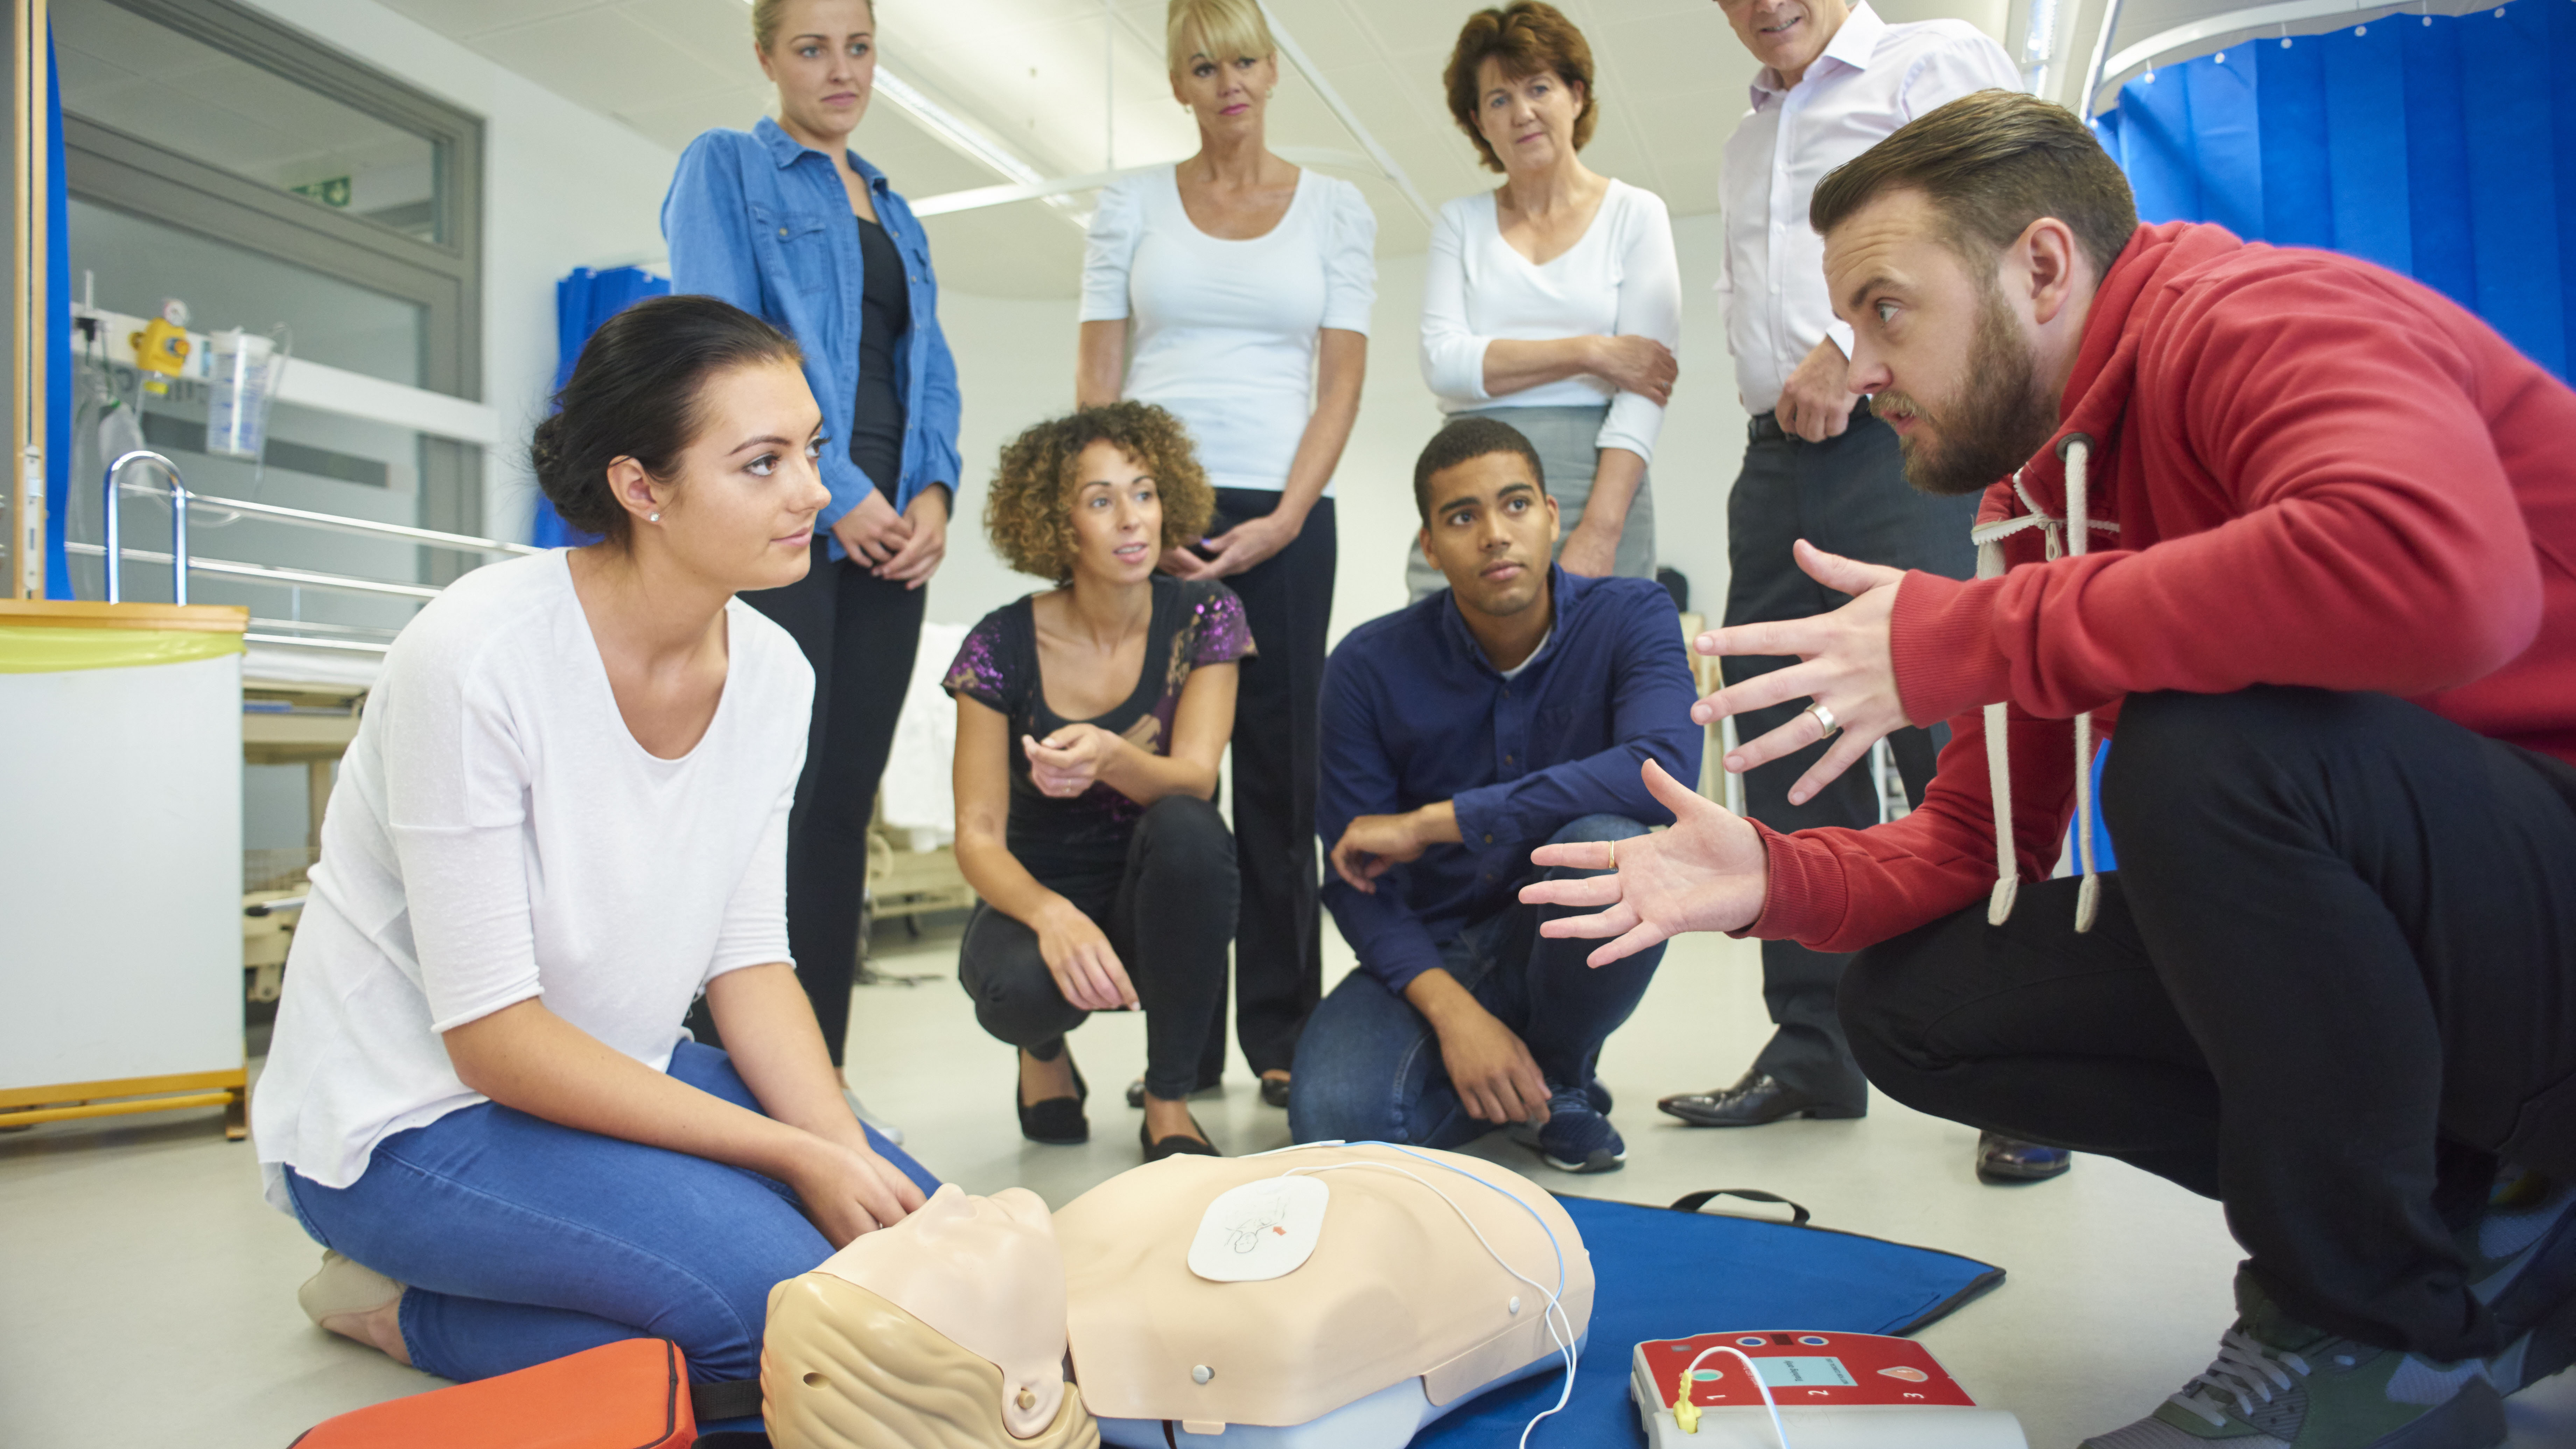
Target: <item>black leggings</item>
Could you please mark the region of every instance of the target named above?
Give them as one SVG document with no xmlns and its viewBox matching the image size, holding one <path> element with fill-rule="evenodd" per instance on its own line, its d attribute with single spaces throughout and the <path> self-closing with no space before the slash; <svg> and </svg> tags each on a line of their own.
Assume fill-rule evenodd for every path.
<svg viewBox="0 0 2576 1449">
<path fill-rule="evenodd" d="M 2075 879 L 2026 887 L 2005 927 L 1988 927 L 1985 902 L 1859 953 L 1841 985 L 1841 1015 L 1871 1081 L 1914 1108 L 2016 1137 L 2115 1156 L 2221 1202 L 2255 1279 L 2295 1319 L 2365 1342 L 2448 1361 L 2498 1350 L 2495 1320 L 2469 1292 L 2451 1235 L 2480 1209 L 2499 1160 L 2576 1176 L 2576 768 L 2511 747 L 2386 696 L 2261 686 L 2232 695 L 2136 694 L 2122 706 L 2102 800 L 2119 859 L 2091 933 L 2074 933 Z"/>
<path fill-rule="evenodd" d="M 827 536 L 817 535 L 808 576 L 790 586 L 740 595 L 793 636 L 816 674 L 806 765 L 799 782 L 790 823 L 786 894 L 790 949 L 836 1067 L 844 1061 L 867 867 L 867 835 L 917 650 L 927 592 L 875 577 L 858 562 L 830 560 Z"/>
<path fill-rule="evenodd" d="M 1144 1082 L 1152 1095 L 1177 1101 L 1189 1095 L 1197 1083 L 1201 1053 L 1211 1033 L 1220 1033 L 1228 948 L 1236 922 L 1238 879 L 1233 842 L 1215 805 L 1195 797 L 1175 795 L 1148 807 L 1130 839 L 1124 872 L 1109 888 L 1072 888 L 1049 882 L 1103 929 L 1133 984 L 1147 1018 L 1148 1059 Z M 1089 1015 L 1066 1000 L 1041 955 L 1036 932 L 1021 922 L 979 903 L 970 920 L 959 953 L 959 980 L 974 1001 L 978 1022 L 995 1037 L 1052 1061 L 1064 1036 Z"/>
</svg>

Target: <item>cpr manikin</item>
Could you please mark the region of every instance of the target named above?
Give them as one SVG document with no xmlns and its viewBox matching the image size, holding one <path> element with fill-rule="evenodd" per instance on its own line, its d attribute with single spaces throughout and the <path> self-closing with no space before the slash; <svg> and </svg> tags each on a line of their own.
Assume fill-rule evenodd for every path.
<svg viewBox="0 0 2576 1449">
<path fill-rule="evenodd" d="M 896 1227 L 860 1236 L 811 1273 L 779 1284 L 770 1295 L 761 1366 L 764 1413 L 772 1441 L 784 1449 L 971 1449 L 1009 1445 L 1032 1449 L 1095 1449 L 1101 1439 L 1076 1390 L 1065 1383 L 1065 1296 L 1063 1267 L 1045 1203 L 1024 1188 L 977 1198 L 950 1184 Z"/>
<path fill-rule="evenodd" d="M 1114 1177 L 1047 1220 L 1035 1197 L 1017 1189 L 983 1201 L 946 1187 L 907 1222 L 867 1237 L 774 1295 L 762 1368 L 770 1434 L 781 1449 L 846 1449 L 882 1445 L 1205 1445 L 1212 1449 L 1400 1449 L 1425 1425 L 1488 1387 L 1562 1366 L 1587 1327 L 1594 1281 L 1577 1229 L 1549 1195 L 1506 1169 L 1457 1154 L 1362 1145 L 1311 1147 L 1247 1158 L 1176 1157 Z M 960 1407 L 946 1424 L 908 1366 L 933 1352 L 912 1341 L 922 1330 L 947 1335 L 959 1358 L 980 1360 L 993 1398 Z M 1076 1388 L 1028 1366 L 1068 1347 Z"/>
</svg>

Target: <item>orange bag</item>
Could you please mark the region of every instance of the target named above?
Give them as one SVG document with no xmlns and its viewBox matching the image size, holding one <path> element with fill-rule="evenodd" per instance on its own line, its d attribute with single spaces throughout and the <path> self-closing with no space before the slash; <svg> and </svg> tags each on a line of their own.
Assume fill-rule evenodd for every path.
<svg viewBox="0 0 2576 1449">
<path fill-rule="evenodd" d="M 609 1344 L 513 1373 L 394 1400 L 329 1419 L 296 1439 L 291 1449 L 688 1449 L 698 1441 L 685 1362 L 676 1345 L 660 1339 L 635 1339 Z"/>
</svg>

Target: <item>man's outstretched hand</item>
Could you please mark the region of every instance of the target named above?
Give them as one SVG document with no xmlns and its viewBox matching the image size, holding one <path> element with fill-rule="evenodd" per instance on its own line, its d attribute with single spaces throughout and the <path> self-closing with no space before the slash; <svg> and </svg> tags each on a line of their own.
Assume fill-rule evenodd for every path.
<svg viewBox="0 0 2576 1449">
<path fill-rule="evenodd" d="M 1689 931 L 1740 931 L 1759 917 L 1767 894 L 1767 850 L 1752 824 L 1677 782 L 1651 759 L 1641 769 L 1645 785 L 1677 818 L 1671 829 L 1615 842 L 1582 842 L 1543 846 L 1532 854 L 1534 865 L 1615 872 L 1591 877 L 1541 881 L 1523 888 L 1519 898 L 1526 903 L 1603 908 L 1598 914 L 1543 921 L 1542 935 L 1569 938 L 1617 938 L 1593 952 L 1587 962 L 1597 968 Z"/>
<path fill-rule="evenodd" d="M 1828 554 L 1802 539 L 1795 544 L 1794 557 L 1802 570 L 1827 587 L 1851 596 L 1851 602 L 1832 612 L 1799 620 L 1738 625 L 1702 634 L 1693 643 L 1698 654 L 1720 656 L 1797 656 L 1802 662 L 1742 680 L 1705 697 L 1690 711 L 1694 722 L 1705 725 L 1725 717 L 1804 698 L 1826 706 L 1840 734 L 1821 760 L 1794 782 L 1787 799 L 1801 805 L 1868 753 L 1876 741 L 1907 725 L 1892 663 L 1892 612 L 1903 571 Z M 1724 769 L 1739 774 L 1812 745 L 1831 733 L 1810 709 L 1724 756 Z"/>
</svg>

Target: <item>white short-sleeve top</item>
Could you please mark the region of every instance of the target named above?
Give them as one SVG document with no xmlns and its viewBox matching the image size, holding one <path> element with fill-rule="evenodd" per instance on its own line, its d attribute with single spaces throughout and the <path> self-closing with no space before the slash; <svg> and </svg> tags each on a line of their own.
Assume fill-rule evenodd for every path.
<svg viewBox="0 0 2576 1449">
<path fill-rule="evenodd" d="M 1129 319 L 1128 367 L 1122 397 L 1162 405 L 1186 425 L 1213 486 L 1281 491 L 1312 411 L 1318 331 L 1328 328 L 1367 333 L 1375 292 L 1375 219 L 1356 185 L 1303 169 L 1289 211 L 1269 233 L 1249 241 L 1212 238 L 1190 221 L 1181 201 L 1175 166 L 1136 174 L 1104 188 L 1088 234 L 1081 321 Z"/>
<path fill-rule="evenodd" d="M 1660 196 L 1613 178 L 1594 218 L 1576 245 L 1542 265 L 1532 263 L 1500 237 L 1495 192 L 1479 192 L 1447 202 L 1435 225 L 1426 267 L 1421 356 L 1424 378 L 1445 413 L 1485 408 L 1610 405 L 1595 446 L 1626 448 L 1651 462 L 1664 407 L 1587 373 L 1494 397 L 1483 384 L 1485 352 L 1494 339 L 1534 341 L 1579 336 L 1645 335 L 1678 352 L 1681 311 L 1679 273 L 1668 211 Z"/>
<path fill-rule="evenodd" d="M 721 699 L 703 738 L 678 760 L 649 755 L 626 729 L 562 550 L 491 565 L 465 575 L 422 610 L 395 640 L 329 799 L 309 898 L 293 940 L 268 1062 L 251 1104 L 251 1125 L 271 1200 L 284 1210 L 283 1167 L 335 1189 L 356 1182 L 380 1139 L 485 1100 L 458 1080 L 439 1033 L 531 998 L 608 1046 L 658 1070 L 666 1067 L 694 995 L 719 973 L 789 959 L 784 910 L 785 828 L 808 734 L 813 672 L 787 633 L 737 599 L 725 608 L 729 660 Z"/>
</svg>

